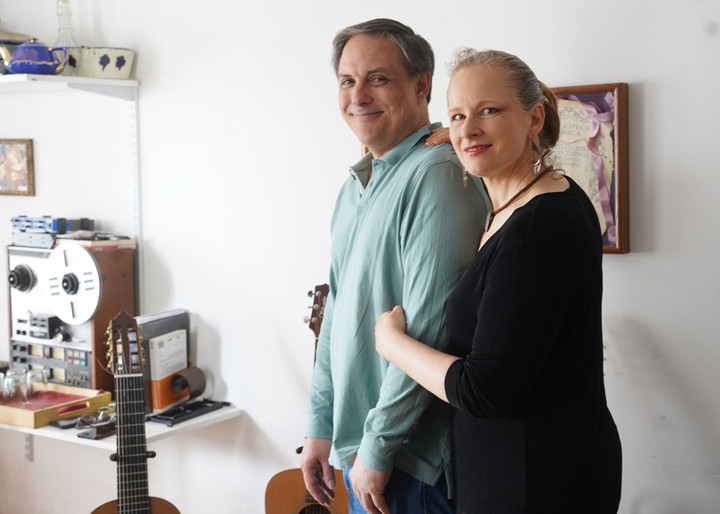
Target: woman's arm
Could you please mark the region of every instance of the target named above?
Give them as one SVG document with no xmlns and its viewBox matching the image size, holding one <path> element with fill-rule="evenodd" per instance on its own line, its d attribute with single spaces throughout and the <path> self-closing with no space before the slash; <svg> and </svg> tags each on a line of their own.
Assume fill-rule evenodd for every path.
<svg viewBox="0 0 720 514">
<path fill-rule="evenodd" d="M 448 402 L 444 384 L 447 371 L 450 366 L 458 357 L 441 352 L 408 336 L 405 331 L 406 325 L 404 313 L 401 306 L 397 306 L 392 310 L 381 314 L 375 327 L 376 349 L 380 355 L 399 368 L 419 384 L 442 400 Z"/>
</svg>

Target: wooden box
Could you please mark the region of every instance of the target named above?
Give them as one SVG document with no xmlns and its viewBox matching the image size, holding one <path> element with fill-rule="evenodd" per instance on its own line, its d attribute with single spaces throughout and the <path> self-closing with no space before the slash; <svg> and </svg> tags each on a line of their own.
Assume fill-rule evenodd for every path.
<svg viewBox="0 0 720 514">
<path fill-rule="evenodd" d="M 96 411 L 99 407 L 109 405 L 112 393 L 98 390 L 75 387 L 52 383 L 39 386 L 41 389 L 36 397 L 23 406 L 7 405 L 0 405 L 0 423 L 31 428 L 38 428 L 46 425 L 55 420 L 69 418 Z"/>
</svg>

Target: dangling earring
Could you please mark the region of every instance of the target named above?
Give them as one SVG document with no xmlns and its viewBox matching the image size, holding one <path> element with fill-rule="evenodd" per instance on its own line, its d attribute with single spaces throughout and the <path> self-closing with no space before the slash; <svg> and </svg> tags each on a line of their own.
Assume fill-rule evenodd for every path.
<svg viewBox="0 0 720 514">
<path fill-rule="evenodd" d="M 464 169 L 463 172 L 463 187 L 465 188 L 467 187 L 469 171 L 468 173 L 467 169 Z"/>
<path fill-rule="evenodd" d="M 542 169 L 542 160 L 538 149 L 534 142 L 532 144 L 532 149 L 535 153 L 537 157 L 536 159 L 530 161 L 533 163 L 533 169 L 534 175 L 538 175 Z"/>
</svg>

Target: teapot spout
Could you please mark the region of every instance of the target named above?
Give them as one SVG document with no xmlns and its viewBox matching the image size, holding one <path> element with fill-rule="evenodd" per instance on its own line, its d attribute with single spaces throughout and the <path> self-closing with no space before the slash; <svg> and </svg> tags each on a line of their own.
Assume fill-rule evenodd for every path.
<svg viewBox="0 0 720 514">
<path fill-rule="evenodd" d="M 11 56 L 7 48 L 3 46 L 0 46 L 0 59 L 1 57 L 6 66 L 10 63 Z"/>
</svg>

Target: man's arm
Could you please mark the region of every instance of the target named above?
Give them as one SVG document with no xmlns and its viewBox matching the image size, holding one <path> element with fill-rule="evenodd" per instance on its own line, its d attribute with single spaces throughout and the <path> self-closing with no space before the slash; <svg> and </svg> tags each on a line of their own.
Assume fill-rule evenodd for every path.
<svg viewBox="0 0 720 514">
<path fill-rule="evenodd" d="M 408 321 L 408 335 L 442 351 L 447 347 L 447 339 L 444 312 L 448 295 L 477 250 L 484 220 L 485 205 L 476 190 L 462 187 L 462 171 L 449 161 L 432 166 L 417 177 L 417 183 L 410 185 L 414 190 L 404 209 L 400 238 L 400 249 L 404 273 L 402 302 Z M 379 472 L 386 472 L 392 469 L 395 454 L 409 437 L 433 397 L 394 365 L 389 364 L 376 407 L 370 411 L 365 424 L 365 432 L 358 454 L 359 459 L 368 467 Z"/>
<path fill-rule="evenodd" d="M 382 314 L 377 322 L 375 331 L 376 349 L 379 354 L 400 368 L 408 375 L 430 392 L 442 400 L 448 402 L 445 386 L 445 380 L 448 369 L 459 357 L 453 356 L 430 347 L 412 338 L 405 333 L 406 324 L 402 306 L 396 306 L 391 310 Z"/>
</svg>

